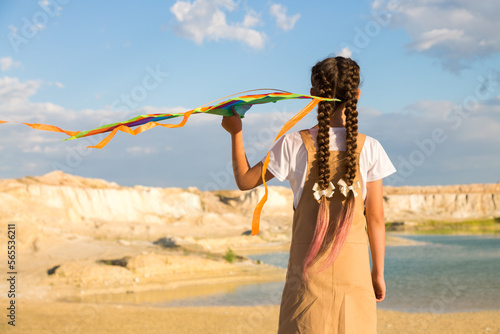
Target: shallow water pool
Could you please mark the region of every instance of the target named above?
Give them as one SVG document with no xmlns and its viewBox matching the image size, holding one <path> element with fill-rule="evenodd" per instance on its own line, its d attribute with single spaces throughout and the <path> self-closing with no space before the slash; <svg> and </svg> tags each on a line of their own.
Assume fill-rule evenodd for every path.
<svg viewBox="0 0 500 334">
<path fill-rule="evenodd" d="M 377 306 L 381 308 L 409 312 L 431 312 L 435 313 L 500 309 L 500 237 L 493 235 L 407 235 L 403 237 L 426 243 L 421 245 L 386 247 L 385 272 L 387 291 L 386 299 Z M 284 282 L 267 283 L 238 286 L 230 292 L 223 292 L 202 296 L 154 303 L 155 306 L 198 306 L 221 305 L 279 305 Z M 253 255 L 248 257 L 270 264 L 286 268 L 288 260 L 288 252 Z"/>
</svg>

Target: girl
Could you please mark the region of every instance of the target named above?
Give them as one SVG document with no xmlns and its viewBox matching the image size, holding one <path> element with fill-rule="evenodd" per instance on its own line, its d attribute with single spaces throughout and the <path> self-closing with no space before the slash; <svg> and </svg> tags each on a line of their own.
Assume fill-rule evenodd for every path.
<svg viewBox="0 0 500 334">
<path fill-rule="evenodd" d="M 356 107 L 360 92 L 358 88 L 360 81 L 359 67 L 351 58 L 335 57 L 318 62 L 312 69 L 310 95 L 328 98 L 338 98 L 341 102 L 321 101 L 318 105 L 318 125 L 310 129 L 284 135 L 271 149 L 271 161 L 266 172 L 266 181 L 275 177 L 281 181 L 288 180 L 294 194 L 294 210 L 292 236 L 286 280 L 281 302 L 278 333 L 376 333 L 376 303 L 384 300 L 386 291 L 384 275 L 385 229 L 383 210 L 382 179 L 396 171 L 379 142 L 358 132 Z M 240 190 L 249 190 L 262 184 L 262 161 L 250 168 L 246 156 L 243 144 L 241 119 L 237 116 L 223 117 L 222 126 L 231 134 L 233 167 L 236 183 Z M 370 274 L 368 244 L 371 251 L 373 267 Z"/>
</svg>

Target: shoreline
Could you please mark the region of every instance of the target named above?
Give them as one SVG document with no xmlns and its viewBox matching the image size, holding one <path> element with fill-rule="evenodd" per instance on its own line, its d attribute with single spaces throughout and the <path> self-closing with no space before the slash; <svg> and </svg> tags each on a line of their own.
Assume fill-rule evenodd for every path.
<svg viewBox="0 0 500 334">
<path fill-rule="evenodd" d="M 26 262 L 18 290 L 19 294 L 16 300 L 18 331 L 25 333 L 83 332 L 102 333 L 135 333 L 145 331 L 151 333 L 276 333 L 279 313 L 279 296 L 273 296 L 275 305 L 239 306 L 162 306 L 161 301 L 179 300 L 219 293 L 227 293 L 244 285 L 284 281 L 286 269 L 251 260 L 246 255 L 289 251 L 289 243 L 263 242 L 252 244 L 244 237 L 239 245 L 233 238 L 229 243 L 219 244 L 224 238 L 199 239 L 196 244 L 187 243 L 175 248 L 168 248 L 132 241 L 124 243 L 120 241 L 81 239 L 70 239 L 49 250 L 30 254 L 20 254 Z M 403 312 L 378 307 L 377 312 L 379 321 L 378 333 L 494 333 L 500 330 L 500 310 L 488 310 L 461 312 L 435 313 Z M 398 247 L 426 244 L 422 242 L 407 239 L 401 234 L 387 233 L 387 247 Z M 229 263 L 221 252 L 215 253 L 189 246 L 204 245 L 213 245 L 212 251 L 223 250 L 229 244 L 236 254 L 234 263 Z M 46 270 L 57 263 L 62 263 L 52 276 L 48 276 Z M 0 324 L 0 331 L 9 333 L 12 328 L 6 321 Z M 87 254 L 94 254 L 83 259 L 77 256 L 82 250 L 83 243 Z M 0 297 L 0 308 L 10 301 L 4 297 Z"/>
</svg>

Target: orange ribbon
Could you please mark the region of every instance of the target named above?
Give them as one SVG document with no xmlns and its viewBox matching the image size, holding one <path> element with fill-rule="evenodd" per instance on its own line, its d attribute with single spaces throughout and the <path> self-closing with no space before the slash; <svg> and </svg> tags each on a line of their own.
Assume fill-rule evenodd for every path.
<svg viewBox="0 0 500 334">
<path fill-rule="evenodd" d="M 107 145 L 117 132 L 121 131 L 135 136 L 140 133 L 151 129 L 157 126 L 160 126 L 170 128 L 183 127 L 194 110 L 186 112 L 183 116 L 183 120 L 178 124 L 163 124 L 155 122 L 151 122 L 144 124 L 140 126 L 135 129 L 132 129 L 125 125 L 121 125 L 112 130 L 104 139 L 97 144 L 93 146 L 88 146 L 88 148 L 96 148 L 100 149 Z"/>
<path fill-rule="evenodd" d="M 16 122 L 16 123 L 20 123 L 28 126 L 34 129 L 55 132 L 59 132 L 64 133 L 70 136 L 72 136 L 76 135 L 79 131 L 71 131 L 60 129 L 60 128 L 56 126 L 43 124 L 33 123 Z M 9 121 L 4 121 L 0 120 L 0 124 L 6 123 Z M 14 122 L 16 121 L 11 121 Z"/>
<path fill-rule="evenodd" d="M 265 178 L 266 171 L 270 161 L 270 150 L 269 150 L 263 165 L 262 172 L 262 178 L 265 189 L 265 194 L 255 208 L 252 221 L 252 227 L 251 236 L 258 234 L 259 230 L 259 225 L 261 213 L 262 209 L 268 198 L 268 189 L 267 184 Z M 284 134 L 300 121 L 306 115 L 319 103 L 321 99 L 313 99 L 310 103 L 291 119 L 283 126 L 273 142 L 273 144 Z"/>
</svg>

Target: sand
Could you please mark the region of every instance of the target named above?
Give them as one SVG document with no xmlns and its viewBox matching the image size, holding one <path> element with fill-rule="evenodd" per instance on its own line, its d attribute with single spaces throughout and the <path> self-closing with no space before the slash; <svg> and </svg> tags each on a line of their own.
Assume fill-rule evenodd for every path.
<svg viewBox="0 0 500 334">
<path fill-rule="evenodd" d="M 0 309 L 5 310 L 0 322 L 0 333 L 180 333 L 276 333 L 280 306 L 214 307 L 160 307 L 151 305 L 164 301 L 231 291 L 243 284 L 253 284 L 261 282 L 284 281 L 286 272 L 284 268 L 278 268 L 251 260 L 243 256 L 237 256 L 232 264 L 223 259 L 222 253 L 214 253 L 187 247 L 167 247 L 137 240 L 102 240 L 79 236 L 63 238 L 55 237 L 34 252 L 21 252 L 18 257 L 23 260 L 18 277 L 16 307 L 16 327 L 8 326 L 6 317 L 9 300 L 0 295 Z M 500 311 L 440 314 L 405 313 L 379 309 L 379 333 L 500 333 Z M 254 254 L 258 252 L 287 251 L 287 244 L 260 244 L 252 248 L 245 242 L 238 249 L 237 254 Z M 414 244 L 410 239 L 388 235 L 387 246 L 398 247 Z M 213 249 L 224 240 L 208 238 L 197 240 L 201 244 L 205 243 Z M 48 275 L 47 270 L 59 264 L 53 275 Z M 0 282 L 0 291 L 7 291 L 7 284 Z M 233 245 L 237 246 L 236 239 L 231 239 Z M 102 263 L 103 260 L 117 263 Z"/>
<path fill-rule="evenodd" d="M 18 276 L 18 291 L 15 328 L 7 324 L 6 309 L 9 301 L 4 296 L 0 296 L 0 309 L 5 310 L 0 326 L 0 333 L 180 333 L 276 333 L 279 310 L 278 305 L 235 307 L 168 307 L 150 306 L 157 302 L 231 291 L 241 285 L 285 280 L 285 269 L 257 263 L 244 257 L 236 258 L 234 263 L 229 263 L 215 254 L 175 248 L 171 249 L 145 243 L 74 238 L 54 243 L 53 247 L 33 253 L 20 254 L 24 264 Z M 438 314 L 424 313 L 407 313 L 378 309 L 378 333 L 500 333 L 500 311 Z M 237 254 L 276 251 L 286 251 L 287 245 L 249 248 L 246 244 Z M 388 235 L 388 246 L 400 247 L 413 244 L 411 240 Z M 113 265 L 98 263 L 99 259 L 121 259 L 126 254 L 128 259 L 126 265 Z M 46 270 L 56 264 L 62 264 L 53 275 L 47 275 Z M 6 284 L 0 284 L 1 289 L 6 291 Z"/>
<path fill-rule="evenodd" d="M 189 334 L 196 333 L 214 334 L 235 333 L 276 333 L 279 306 L 235 307 L 194 307 L 160 308 L 141 306 L 101 305 L 96 304 L 74 303 L 21 301 L 15 329 L 7 325 L 5 320 L 0 323 L 0 332 L 7 333 L 43 334 L 48 333 L 149 333 Z M 425 313 L 406 313 L 378 309 L 378 333 L 398 333 L 500 333 L 500 311 L 488 311 L 464 313 L 433 314 Z M 1 300 L 3 306 L 5 300 Z"/>
</svg>

